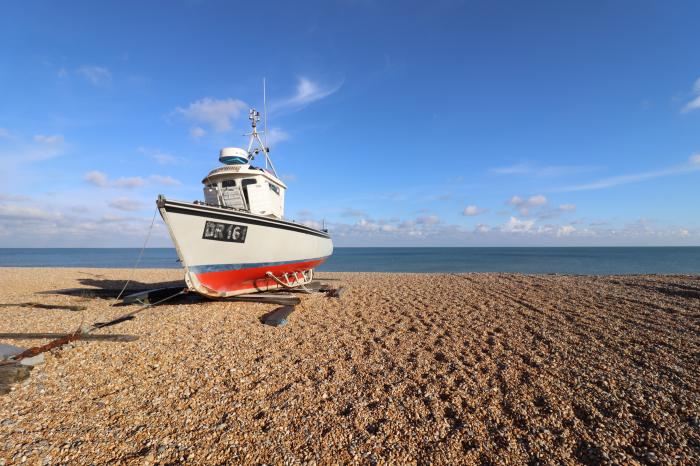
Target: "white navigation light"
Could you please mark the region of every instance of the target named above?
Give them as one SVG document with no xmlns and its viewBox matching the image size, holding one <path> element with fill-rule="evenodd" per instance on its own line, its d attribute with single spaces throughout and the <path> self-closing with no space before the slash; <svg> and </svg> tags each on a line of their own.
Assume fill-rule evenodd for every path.
<svg viewBox="0 0 700 466">
<path fill-rule="evenodd" d="M 219 162 L 229 165 L 249 164 L 249 155 L 247 151 L 241 148 L 233 147 L 227 147 L 220 150 Z"/>
</svg>

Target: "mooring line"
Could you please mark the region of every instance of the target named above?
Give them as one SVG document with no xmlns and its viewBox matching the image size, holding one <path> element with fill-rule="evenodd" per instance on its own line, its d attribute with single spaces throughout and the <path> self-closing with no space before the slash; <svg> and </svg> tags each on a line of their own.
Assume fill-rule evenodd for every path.
<svg viewBox="0 0 700 466">
<path fill-rule="evenodd" d="M 148 242 L 150 238 L 158 210 L 156 206 L 151 222 L 148 232 L 140 252 L 136 261 L 132 269 L 131 270 L 130 275 L 124 286 L 118 295 L 115 300 L 110 306 L 114 306 L 119 300 L 133 278 L 134 273 L 140 262 L 142 258 L 143 253 Z"/>
<path fill-rule="evenodd" d="M 146 309 L 170 299 L 185 292 L 182 291 L 174 295 L 169 296 L 153 304 L 142 305 L 141 308 L 111 320 L 105 323 L 97 322 L 87 327 L 82 325 L 75 331 L 53 340 L 46 344 L 41 346 L 31 348 L 3 362 L 0 362 L 0 366 L 15 363 L 25 358 L 34 356 L 55 348 L 80 339 L 84 335 L 101 328 L 123 322 L 132 318 L 136 314 Z M 138 257 L 131 271 L 130 276 L 115 300 L 109 307 L 113 307 L 119 300 L 133 278 L 134 273 L 142 258 L 146 246 L 150 238 L 158 209 L 156 208 L 154 212 L 148 232 Z"/>
</svg>

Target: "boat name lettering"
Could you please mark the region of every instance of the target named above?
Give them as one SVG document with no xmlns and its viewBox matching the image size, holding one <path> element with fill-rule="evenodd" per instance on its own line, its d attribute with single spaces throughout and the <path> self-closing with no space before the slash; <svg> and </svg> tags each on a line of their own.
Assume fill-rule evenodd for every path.
<svg viewBox="0 0 700 466">
<path fill-rule="evenodd" d="M 222 223 L 210 221 L 206 221 L 202 238 L 209 240 L 225 241 L 241 243 L 245 242 L 248 226 L 241 225 Z"/>
</svg>

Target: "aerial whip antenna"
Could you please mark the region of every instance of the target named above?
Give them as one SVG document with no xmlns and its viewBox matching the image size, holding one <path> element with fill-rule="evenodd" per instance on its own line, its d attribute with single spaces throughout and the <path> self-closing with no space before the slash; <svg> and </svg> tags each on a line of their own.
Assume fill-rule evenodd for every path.
<svg viewBox="0 0 700 466">
<path fill-rule="evenodd" d="M 264 128 L 263 132 L 264 136 L 264 142 L 257 129 L 257 123 L 260 119 L 260 113 L 253 108 L 249 109 L 249 120 L 251 121 L 252 131 L 244 135 L 250 136 L 247 153 L 251 161 L 262 151 L 265 157 L 265 169 L 270 168 L 274 176 L 278 176 L 271 160 L 268 154 L 269 149 L 267 146 L 267 121 L 265 80 L 263 80 L 263 97 L 264 101 L 263 122 Z M 256 142 L 258 146 L 254 149 L 253 147 Z"/>
<path fill-rule="evenodd" d="M 268 143 L 267 115 L 266 98 L 266 79 L 267 78 L 263 77 L 263 101 L 264 109 L 263 107 L 264 115 L 263 114 L 264 122 L 264 145 L 263 149 L 265 153 L 265 168 L 268 169 L 268 158 L 269 160 L 268 154 L 269 150 Z"/>
</svg>

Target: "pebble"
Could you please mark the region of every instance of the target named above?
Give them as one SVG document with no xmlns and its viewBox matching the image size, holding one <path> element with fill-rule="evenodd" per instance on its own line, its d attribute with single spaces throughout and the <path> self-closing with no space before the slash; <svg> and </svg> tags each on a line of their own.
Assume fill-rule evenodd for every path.
<svg viewBox="0 0 700 466">
<path fill-rule="evenodd" d="M 698 464 L 698 396 L 692 356 L 700 346 L 693 316 L 700 314 L 700 301 L 674 291 L 699 287 L 697 276 L 572 277 L 507 274 L 347 274 L 318 274 L 341 279 L 346 290 L 342 300 L 305 296 L 283 330 L 260 324 L 260 317 L 276 309 L 273 305 L 211 301 L 170 303 L 152 308 L 109 331 L 139 335 L 139 341 L 124 343 L 80 342 L 45 354 L 45 363 L 32 370 L 25 386 L 5 394 L 0 402 L 0 466 L 24 460 L 27 464 L 120 463 L 293 463 L 481 464 L 668 463 Z M 88 306 L 82 313 L 4 307 L 0 332 L 69 332 L 84 324 L 119 316 L 128 308 L 110 308 L 110 300 L 42 293 L 47 302 Z M 88 282 L 119 288 L 130 270 L 51 269 L 1 270 L 0 291 L 9 303 L 36 299 L 37 292 L 82 287 Z M 135 283 L 156 283 L 182 279 L 179 270 L 141 270 L 134 275 Z M 37 341 L 6 342 L 26 347 Z"/>
</svg>

